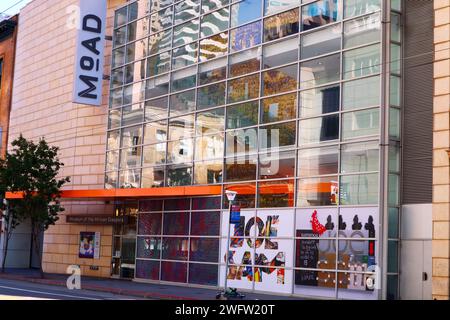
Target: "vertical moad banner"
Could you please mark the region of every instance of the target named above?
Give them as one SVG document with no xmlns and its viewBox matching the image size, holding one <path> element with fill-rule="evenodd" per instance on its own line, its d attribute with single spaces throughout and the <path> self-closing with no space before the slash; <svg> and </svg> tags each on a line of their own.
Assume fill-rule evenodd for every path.
<svg viewBox="0 0 450 320">
<path fill-rule="evenodd" d="M 98 106 L 101 105 L 102 93 L 102 85 L 104 61 L 104 55 L 106 22 L 107 0 L 79 0 L 79 22 L 77 28 L 77 37 L 75 63 L 73 102 L 75 103 Z"/>
</svg>

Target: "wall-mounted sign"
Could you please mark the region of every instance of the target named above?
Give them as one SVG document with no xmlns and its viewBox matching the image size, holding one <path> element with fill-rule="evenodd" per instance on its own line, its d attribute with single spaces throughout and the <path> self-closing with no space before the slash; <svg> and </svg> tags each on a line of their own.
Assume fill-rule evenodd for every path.
<svg viewBox="0 0 450 320">
<path fill-rule="evenodd" d="M 107 0 L 79 0 L 80 16 L 77 37 L 74 86 L 73 101 L 75 103 L 93 105 L 100 105 L 102 97 L 102 85 L 104 61 L 104 51 L 106 22 Z"/>
<path fill-rule="evenodd" d="M 80 232 L 79 258 L 99 259 L 100 255 L 100 232 Z"/>
<path fill-rule="evenodd" d="M 98 215 L 66 215 L 66 223 L 87 224 L 100 224 L 104 225 L 115 224 L 126 224 L 127 220 L 127 216 L 118 216 Z"/>
</svg>

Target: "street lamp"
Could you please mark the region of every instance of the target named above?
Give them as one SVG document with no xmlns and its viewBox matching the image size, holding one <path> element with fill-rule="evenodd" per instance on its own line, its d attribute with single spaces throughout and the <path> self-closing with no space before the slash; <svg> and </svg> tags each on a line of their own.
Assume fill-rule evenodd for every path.
<svg viewBox="0 0 450 320">
<path fill-rule="evenodd" d="M 227 197 L 229 204 L 229 208 L 228 231 L 227 236 L 226 257 L 225 276 L 224 291 L 216 296 L 217 300 L 222 296 L 226 298 L 234 297 L 241 298 L 246 297 L 239 293 L 238 293 L 236 289 L 230 289 L 230 292 L 228 292 L 227 280 L 228 280 L 229 255 L 231 225 L 233 221 L 235 223 L 232 219 L 232 207 L 233 208 L 232 204 L 235 198 L 238 193 L 236 191 L 226 190 L 225 193 Z M 233 217 L 234 218 L 240 218 L 238 217 Z"/>
</svg>

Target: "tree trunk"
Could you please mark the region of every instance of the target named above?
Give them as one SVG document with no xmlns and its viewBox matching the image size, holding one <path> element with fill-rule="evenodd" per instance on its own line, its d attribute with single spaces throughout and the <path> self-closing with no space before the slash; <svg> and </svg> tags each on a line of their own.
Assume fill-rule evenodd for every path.
<svg viewBox="0 0 450 320">
<path fill-rule="evenodd" d="M 3 254 L 2 267 L 2 268 L 1 272 L 4 273 L 5 271 L 6 260 L 8 248 L 9 240 L 10 236 L 9 234 L 9 230 L 8 230 L 5 235 L 5 242 Z"/>
<path fill-rule="evenodd" d="M 41 230 L 40 226 L 33 223 L 34 227 L 33 228 L 33 236 L 32 234 L 33 240 L 35 253 L 37 257 L 38 261 L 40 277 L 43 279 L 45 276 L 42 266 L 42 259 L 40 251 L 40 243 L 39 239 L 40 231 Z"/>
</svg>

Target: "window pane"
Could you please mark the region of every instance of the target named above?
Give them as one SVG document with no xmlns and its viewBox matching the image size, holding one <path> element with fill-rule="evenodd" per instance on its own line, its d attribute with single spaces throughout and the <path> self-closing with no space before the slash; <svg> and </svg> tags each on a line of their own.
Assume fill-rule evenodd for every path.
<svg viewBox="0 0 450 320">
<path fill-rule="evenodd" d="M 400 77 L 395 76 L 391 76 L 390 79 L 390 105 L 393 106 L 400 106 L 401 100 L 401 92 L 400 88 L 401 86 L 401 82 Z"/>
<path fill-rule="evenodd" d="M 119 187 L 122 188 L 139 188 L 140 184 L 140 169 L 131 169 L 133 170 L 120 171 L 119 178 Z"/>
<path fill-rule="evenodd" d="M 263 96 L 268 95 L 280 93 L 297 89 L 297 74 L 298 64 L 288 66 L 277 69 L 266 71 L 263 74 Z"/>
<path fill-rule="evenodd" d="M 293 0 L 295 1 L 283 1 L 285 2 L 269 0 L 264 0 L 264 15 L 268 15 L 273 14 L 280 11 L 283 11 L 290 8 L 291 7 L 298 5 L 299 1 Z"/>
<path fill-rule="evenodd" d="M 252 153 L 257 151 L 257 128 L 250 128 L 248 129 L 239 129 L 234 131 L 230 131 L 226 133 L 226 154 L 227 156 L 235 154 Z"/>
<path fill-rule="evenodd" d="M 117 151 L 111 151 L 106 153 L 106 171 L 110 171 L 119 169 L 118 163 L 119 159 L 119 152 Z"/>
<path fill-rule="evenodd" d="M 261 127 L 259 131 L 260 137 L 260 149 L 272 148 L 285 147 L 295 145 L 296 131 L 296 122 L 294 121 L 292 122 L 277 124 Z"/>
<path fill-rule="evenodd" d="M 193 158 L 193 139 L 179 139 L 175 141 L 168 142 L 167 147 L 167 162 L 170 163 L 178 164 L 192 162 Z"/>
<path fill-rule="evenodd" d="M 202 85 L 226 79 L 226 65 L 227 61 L 225 57 L 224 59 L 220 59 L 205 63 L 199 65 L 199 85 Z"/>
<path fill-rule="evenodd" d="M 256 180 L 256 175 L 257 157 L 242 157 L 240 158 L 230 158 L 226 159 L 225 168 L 226 172 L 225 177 L 225 181 L 237 181 Z"/>
<path fill-rule="evenodd" d="M 228 7 L 223 9 L 219 10 L 207 15 L 202 18 L 201 37 L 206 37 L 223 31 L 228 28 L 229 12 Z"/>
<path fill-rule="evenodd" d="M 116 49 L 113 51 L 113 57 L 112 66 L 113 68 L 119 66 L 123 65 L 125 61 L 125 47 L 121 47 Z"/>
<path fill-rule="evenodd" d="M 179 115 L 191 112 L 191 111 L 195 110 L 195 89 L 193 90 L 185 91 L 180 93 L 174 94 L 170 96 L 170 116 Z"/>
<path fill-rule="evenodd" d="M 344 14 L 345 18 L 364 14 L 376 11 L 381 9 L 381 0 L 348 0 L 344 1 Z"/>
<path fill-rule="evenodd" d="M 326 177 L 305 179 L 301 179 L 298 181 L 297 202 L 297 206 L 320 206 L 335 205 L 337 204 L 338 190 L 338 179 L 336 175 L 331 177 Z"/>
<path fill-rule="evenodd" d="M 163 118 L 167 117 L 168 101 L 168 97 L 164 97 L 162 98 L 151 100 L 149 100 L 145 102 L 145 121 L 149 121 Z"/>
<path fill-rule="evenodd" d="M 227 53 L 228 45 L 228 32 L 224 32 L 213 36 L 209 38 L 200 41 L 200 61 L 204 61 L 215 58 L 219 57 Z"/>
<path fill-rule="evenodd" d="M 371 15 L 345 22 L 344 25 L 344 48 L 347 48 L 360 45 L 367 43 L 378 41 L 380 40 L 381 33 L 381 29 L 380 12 L 375 14 Z"/>
<path fill-rule="evenodd" d="M 108 128 L 110 129 L 114 129 L 120 126 L 121 118 L 121 114 L 120 109 L 111 109 L 113 110 L 109 110 L 108 121 Z"/>
<path fill-rule="evenodd" d="M 393 41 L 400 42 L 401 40 L 401 19 L 399 14 L 391 14 L 391 40 Z"/>
<path fill-rule="evenodd" d="M 258 207 L 262 208 L 281 207 L 294 207 L 294 180 L 278 180 L 280 181 L 275 181 L 259 182 L 258 185 Z"/>
<path fill-rule="evenodd" d="M 338 0 L 322 0 L 303 6 L 302 9 L 302 30 L 308 30 L 340 20 L 339 6 L 340 4 Z"/>
<path fill-rule="evenodd" d="M 330 82 L 338 81 L 340 78 L 340 55 L 337 54 L 301 63 L 300 68 L 300 88 L 308 88 Z"/>
<path fill-rule="evenodd" d="M 198 89 L 197 105 L 198 109 L 203 109 L 218 106 L 225 104 L 225 82 L 220 82 L 222 83 L 217 83 L 212 85 L 199 88 Z"/>
<path fill-rule="evenodd" d="M 148 145 L 144 146 L 143 151 L 143 165 L 149 165 L 160 164 L 165 162 L 166 150 L 166 144 L 164 143 L 159 143 L 161 144 Z"/>
<path fill-rule="evenodd" d="M 137 259 L 136 262 L 136 278 L 154 280 L 159 280 L 160 266 L 160 261 L 142 260 Z"/>
<path fill-rule="evenodd" d="M 172 40 L 172 31 L 170 30 L 166 30 L 155 34 L 151 35 L 148 40 L 148 44 L 149 48 L 148 47 L 149 54 L 153 54 L 157 53 L 161 51 L 169 50 L 171 48 Z"/>
<path fill-rule="evenodd" d="M 344 79 L 347 79 L 375 74 L 380 72 L 380 45 L 373 45 L 371 46 L 365 47 L 349 51 L 343 52 L 343 65 Z"/>
<path fill-rule="evenodd" d="M 188 260 L 188 238 L 163 238 L 162 243 L 162 259 L 169 260 Z"/>
<path fill-rule="evenodd" d="M 219 209 L 221 208 L 221 197 L 219 196 L 216 196 L 212 197 L 201 197 L 193 198 L 192 201 L 192 209 L 195 210 Z M 191 234 L 196 233 L 194 234 L 198 234 L 193 231 L 195 226 L 191 225 Z M 191 221 L 196 221 L 194 214 L 191 219 L 193 220 Z M 214 228 L 211 230 L 215 230 Z M 217 234 L 218 236 L 218 232 L 217 230 Z M 216 213 L 219 214 L 219 212 Z"/>
<path fill-rule="evenodd" d="M 221 159 L 219 160 L 214 160 L 199 162 L 195 162 L 194 169 L 194 184 L 214 184 L 222 182 L 222 178 L 223 160 Z"/>
<path fill-rule="evenodd" d="M 279 14 L 265 19 L 264 22 L 264 41 L 268 41 L 273 40 L 287 36 L 293 34 L 298 33 L 299 29 L 299 9 L 295 9 L 290 11 Z"/>
<path fill-rule="evenodd" d="M 189 137 L 193 135 L 194 129 L 194 115 L 192 114 L 188 114 L 190 115 L 187 115 L 175 118 L 171 118 L 169 121 L 169 138 L 170 140 L 174 140 L 179 139 L 185 137 Z"/>
<path fill-rule="evenodd" d="M 167 94 L 169 89 L 169 75 L 165 75 L 163 76 L 147 80 L 146 85 L 145 98 L 147 99 L 159 96 L 165 94 Z"/>
<path fill-rule="evenodd" d="M 173 23 L 172 17 L 173 11 L 171 6 L 170 6 L 150 16 L 150 30 L 152 34 L 168 28 L 172 26 L 172 21 Z"/>
<path fill-rule="evenodd" d="M 398 238 L 399 234 L 398 229 L 399 231 L 399 210 L 396 208 L 389 208 L 389 213 L 388 232 L 388 238 Z"/>
<path fill-rule="evenodd" d="M 259 178 L 263 179 L 286 178 L 295 176 L 295 152 L 271 152 L 271 153 L 261 154 L 259 158 Z"/>
<path fill-rule="evenodd" d="M 255 197 L 256 183 L 245 183 L 243 184 L 231 184 L 224 187 L 225 191 L 228 190 L 239 192 L 238 193 L 233 203 L 238 205 L 242 208 L 255 208 Z M 227 198 L 224 192 L 223 198 L 224 202 L 223 207 L 228 209 L 228 202 Z"/>
<path fill-rule="evenodd" d="M 292 94 L 283 95 L 265 99 L 262 101 L 261 116 L 261 122 L 266 123 L 279 121 L 293 119 L 296 117 L 297 103 L 297 94 L 294 93 Z"/>
<path fill-rule="evenodd" d="M 273 44 L 264 46 L 263 53 L 263 62 L 264 68 L 269 68 L 274 67 L 292 62 L 298 61 L 298 37 L 294 38 Z"/>
<path fill-rule="evenodd" d="M 306 117 L 329 113 L 339 111 L 340 97 L 340 85 L 333 85 L 335 86 L 324 87 L 307 90 L 300 92 L 300 117 Z"/>
<path fill-rule="evenodd" d="M 144 142 L 145 144 L 149 144 L 165 142 L 167 139 L 167 121 L 160 121 L 156 122 L 148 123 L 145 126 L 145 131 Z"/>
<path fill-rule="evenodd" d="M 261 17 L 262 10 L 261 6 L 263 2 L 260 0 L 244 0 L 240 2 L 231 6 L 231 27 L 233 27 L 241 25 Z"/>
<path fill-rule="evenodd" d="M 124 27 L 117 29 L 114 32 L 114 47 L 117 47 L 126 43 L 126 31 L 127 29 L 125 25 Z"/>
<path fill-rule="evenodd" d="M 174 92 L 178 91 L 195 87 L 196 83 L 196 75 L 197 69 L 194 65 L 194 67 L 188 68 L 175 72 L 172 73 L 172 76 L 171 91 Z"/>
<path fill-rule="evenodd" d="M 231 129 L 243 127 L 256 125 L 258 122 L 258 101 L 249 102 L 235 105 L 227 107 L 227 119 L 226 123 L 228 129 L 232 128 Z"/>
<path fill-rule="evenodd" d="M 388 179 L 388 205 L 393 206 L 397 206 L 399 203 L 399 176 L 395 174 L 389 174 Z"/>
<path fill-rule="evenodd" d="M 197 113 L 196 118 L 196 135 L 212 134 L 216 134 L 224 130 L 224 108 L 218 108 L 220 109 L 215 109 L 203 112 Z"/>
<path fill-rule="evenodd" d="M 147 258 L 160 259 L 160 257 L 161 243 L 160 238 L 148 237 L 137 237 L 137 247 L 136 258 Z"/>
<path fill-rule="evenodd" d="M 253 23 L 233 29 L 230 33 L 230 42 L 231 40 L 230 50 L 231 52 L 243 50 L 257 45 L 261 43 L 262 36 L 261 32 L 261 28 L 262 22 L 258 21 Z"/>
<path fill-rule="evenodd" d="M 224 151 L 224 139 L 223 134 L 217 134 L 213 135 L 209 135 L 201 137 L 196 138 L 195 153 L 195 160 L 223 159 Z"/>
<path fill-rule="evenodd" d="M 187 44 L 194 41 L 198 39 L 198 33 L 199 23 L 198 19 L 196 19 L 175 27 L 173 31 L 173 45 L 174 47 Z"/>
<path fill-rule="evenodd" d="M 174 262 L 162 261 L 161 264 L 161 279 L 162 281 L 166 281 L 184 283 L 187 281 L 187 263 Z"/>
<path fill-rule="evenodd" d="M 319 175 L 323 175 L 334 174 L 338 172 L 338 160 L 339 150 L 337 145 L 335 146 L 324 147 L 309 149 L 303 149 L 298 151 L 298 175 L 302 177 L 312 176 Z"/>
<path fill-rule="evenodd" d="M 256 98 L 259 96 L 259 74 L 255 74 L 257 75 L 253 75 L 232 80 L 228 82 L 228 103 L 238 102 L 241 101 Z"/>
<path fill-rule="evenodd" d="M 141 102 L 144 98 L 145 81 L 141 82 L 135 83 L 126 87 L 124 87 L 123 98 L 123 105 L 128 104 L 137 103 Z"/>
<path fill-rule="evenodd" d="M 172 57 L 172 68 L 175 69 L 191 65 L 197 62 L 197 45 L 198 44 L 194 43 L 192 44 L 186 45 L 173 50 Z"/>
<path fill-rule="evenodd" d="M 230 0 L 202 0 L 202 13 L 206 13 L 226 5 L 229 4 Z"/>
<path fill-rule="evenodd" d="M 200 4 L 200 0 L 185 0 L 187 1 L 178 2 L 178 3 L 174 5 L 174 12 L 175 10 L 174 19 L 174 24 L 178 24 L 191 19 L 194 18 L 199 15 Z"/>
<path fill-rule="evenodd" d="M 302 145 L 321 142 L 338 139 L 339 137 L 339 115 L 330 115 L 317 118 L 309 119 L 305 120 L 301 120 L 299 126 L 299 144 Z"/>
<path fill-rule="evenodd" d="M 260 70 L 260 49 L 259 48 L 255 49 L 252 49 L 235 54 L 229 57 L 229 65 L 230 63 L 229 69 L 230 77 L 233 77 L 246 74 Z"/>
<path fill-rule="evenodd" d="M 391 73 L 401 74 L 401 46 L 393 43 L 391 43 L 391 47 L 390 54 L 391 54 L 390 61 L 390 69 Z"/>
<path fill-rule="evenodd" d="M 379 108 L 375 109 L 365 110 L 355 112 L 347 113 L 343 114 L 343 139 L 347 139 L 362 136 L 379 134 Z"/>
<path fill-rule="evenodd" d="M 397 273 L 398 273 L 398 241 L 388 241 L 388 272 Z"/>
<path fill-rule="evenodd" d="M 217 286 L 218 276 L 218 266 L 209 264 L 189 263 L 189 283 L 197 284 L 202 285 Z"/>
<path fill-rule="evenodd" d="M 392 107 L 390 108 L 389 109 L 389 135 L 391 138 L 395 138 L 399 139 L 400 137 L 400 110 L 396 108 Z"/>
<path fill-rule="evenodd" d="M 343 85 L 343 110 L 347 110 L 366 107 L 380 105 L 380 77 L 374 77 L 366 78 L 354 81 L 346 82 Z"/>
<path fill-rule="evenodd" d="M 139 126 L 130 127 L 122 129 L 121 142 L 121 146 L 122 148 L 127 147 L 134 147 L 134 146 L 142 144 L 142 127 L 141 125 Z"/>
<path fill-rule="evenodd" d="M 120 131 L 118 130 L 108 131 L 107 144 L 107 150 L 118 149 L 120 146 Z"/>
<path fill-rule="evenodd" d="M 400 154 L 399 147 L 395 146 L 396 147 L 390 146 L 389 149 L 389 157 L 388 168 L 390 172 L 399 172 L 400 170 Z"/>
<path fill-rule="evenodd" d="M 115 22 L 114 27 L 117 27 L 122 25 L 126 23 L 127 21 L 127 6 L 126 6 L 119 9 L 115 12 Z"/>
<path fill-rule="evenodd" d="M 341 172 L 344 173 L 354 172 L 375 171 L 379 171 L 379 153 L 378 142 L 363 142 L 365 143 L 349 144 L 345 144 L 341 146 Z"/>
<path fill-rule="evenodd" d="M 139 216 L 139 221 L 138 234 L 145 235 L 160 235 L 161 233 L 162 221 L 162 214 L 160 213 L 140 213 Z"/>
<path fill-rule="evenodd" d="M 340 50 L 341 46 L 341 25 L 335 25 L 327 28 L 316 31 L 312 33 L 303 34 L 300 42 L 301 46 L 301 59 L 305 59 Z"/>
<path fill-rule="evenodd" d="M 189 165 L 189 167 L 183 166 L 168 166 L 167 175 L 167 186 L 178 186 L 191 185 L 192 183 L 192 169 Z"/>
<path fill-rule="evenodd" d="M 143 117 L 144 113 L 143 104 L 134 104 L 130 106 L 126 106 L 122 108 L 122 126 L 125 126 L 137 124 L 143 122 Z"/>
<path fill-rule="evenodd" d="M 219 257 L 219 239 L 211 238 L 190 238 L 190 253 L 189 260 L 193 261 L 208 262 L 217 262 Z"/>
<path fill-rule="evenodd" d="M 194 211 L 191 215 L 191 235 L 196 236 L 218 236 L 220 231 L 220 211 Z M 220 200 L 219 202 L 219 208 L 220 206 Z"/>
<path fill-rule="evenodd" d="M 342 205 L 349 205 L 372 204 L 378 204 L 378 174 L 367 174 L 365 175 L 361 175 L 341 176 L 340 189 L 340 200 Z"/>
</svg>

